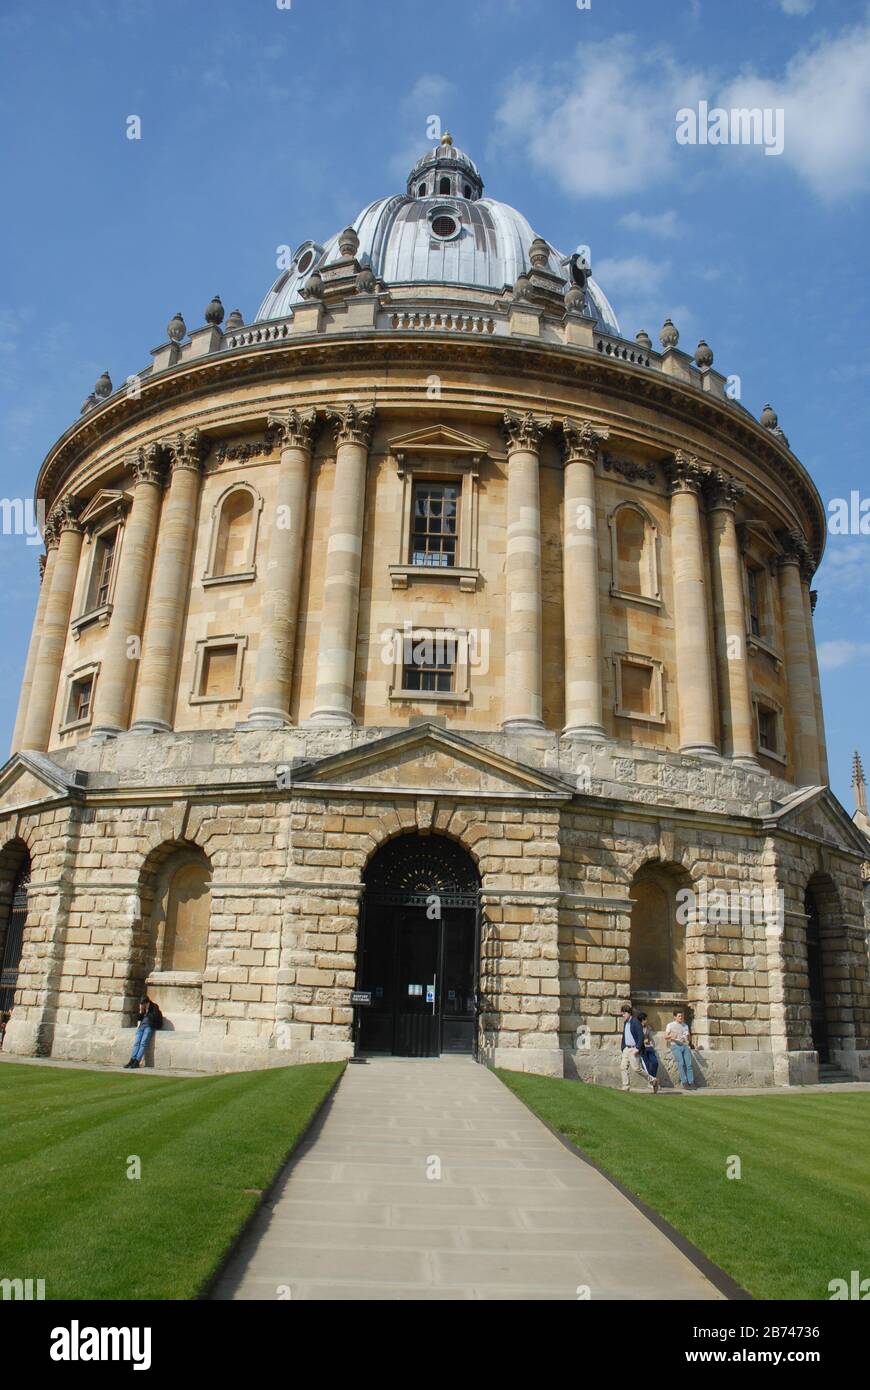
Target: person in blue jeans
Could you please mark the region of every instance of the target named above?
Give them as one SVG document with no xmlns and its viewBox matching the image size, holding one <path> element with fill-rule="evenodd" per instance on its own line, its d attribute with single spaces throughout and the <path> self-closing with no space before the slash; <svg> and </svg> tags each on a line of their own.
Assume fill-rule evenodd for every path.
<svg viewBox="0 0 870 1390">
<path fill-rule="evenodd" d="M 680 1082 L 683 1087 L 690 1088 L 694 1086 L 694 1079 L 691 1050 L 691 1030 L 686 1020 L 684 1010 L 674 1010 L 674 1017 L 667 1025 L 665 1034 L 666 1040 L 677 1063 Z"/>
<path fill-rule="evenodd" d="M 139 1019 L 131 1057 L 124 1069 L 138 1069 L 145 1055 L 147 1048 L 155 1030 L 159 1025 L 160 1011 L 158 1006 L 146 996 L 141 999 L 139 1007 Z"/>
</svg>

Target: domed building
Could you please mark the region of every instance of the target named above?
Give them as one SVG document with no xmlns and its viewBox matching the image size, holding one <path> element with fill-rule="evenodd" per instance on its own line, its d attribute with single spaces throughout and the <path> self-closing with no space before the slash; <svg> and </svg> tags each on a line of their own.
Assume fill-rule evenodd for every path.
<svg viewBox="0 0 870 1390">
<path fill-rule="evenodd" d="M 619 1078 L 620 1003 L 630 998 L 659 1031 L 678 1006 L 691 1014 L 700 1078 L 712 1086 L 814 1081 L 823 1067 L 870 1076 L 870 1006 L 862 912 L 863 836 L 829 790 L 810 587 L 826 539 L 823 503 L 768 406 L 757 421 L 733 398 L 706 342 L 687 354 L 668 320 L 658 350 L 644 330 L 627 339 L 582 253 L 561 254 L 513 208 L 486 197 L 478 167 L 446 137 L 412 169 L 405 192 L 377 200 L 328 242 L 302 241 L 249 323 L 214 299 L 193 331 L 177 313 L 149 366 L 115 390 L 107 372 L 41 466 L 36 492 L 47 508 L 44 568 L 10 760 L 0 774 L 0 915 L 8 1052 L 123 1062 L 143 990 L 167 1017 L 154 1045 L 157 1065 L 225 1070 L 362 1054 L 468 1053 L 489 1064 L 612 1083 Z"/>
</svg>

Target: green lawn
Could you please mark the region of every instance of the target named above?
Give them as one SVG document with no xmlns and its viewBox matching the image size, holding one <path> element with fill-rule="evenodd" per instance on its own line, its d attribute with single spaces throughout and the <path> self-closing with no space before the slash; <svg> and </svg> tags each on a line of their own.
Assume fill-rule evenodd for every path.
<svg viewBox="0 0 870 1390">
<path fill-rule="evenodd" d="M 3 1063 L 0 1067 L 0 1169 L 0 1277 L 46 1279 L 46 1298 L 103 1299 L 189 1299 L 210 1276 L 259 1199 L 254 1191 L 268 1186 L 342 1071 L 343 1064 L 319 1064 L 192 1079 L 160 1077 Z M 127 1175 L 129 1156 L 141 1158 L 141 1179 L 131 1180 Z"/>
<path fill-rule="evenodd" d="M 497 1074 L 512 1091 L 595 1162 L 655 1210 L 757 1299 L 827 1299 L 829 1282 L 859 1269 L 863 1278 L 870 1277 L 870 1093 L 772 1096 L 675 1097 L 632 1095 L 592 1085 L 500 1070 Z M 730 1156 L 741 1159 L 742 1175 L 738 1181 L 725 1176 Z"/>
</svg>

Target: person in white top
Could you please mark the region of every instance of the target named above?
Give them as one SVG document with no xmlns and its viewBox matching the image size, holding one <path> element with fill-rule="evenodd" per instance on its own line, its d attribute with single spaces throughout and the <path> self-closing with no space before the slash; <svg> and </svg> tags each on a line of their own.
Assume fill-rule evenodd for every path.
<svg viewBox="0 0 870 1390">
<path fill-rule="evenodd" d="M 682 1009 L 674 1010 L 674 1018 L 666 1025 L 665 1038 L 677 1063 L 680 1082 L 683 1087 L 690 1088 L 694 1086 L 694 1079 L 691 1050 L 691 1031 Z"/>
</svg>

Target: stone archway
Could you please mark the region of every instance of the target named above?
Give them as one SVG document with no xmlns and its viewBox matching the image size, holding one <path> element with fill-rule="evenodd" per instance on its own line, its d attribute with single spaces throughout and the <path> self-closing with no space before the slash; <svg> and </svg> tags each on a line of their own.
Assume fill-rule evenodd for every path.
<svg viewBox="0 0 870 1390">
<path fill-rule="evenodd" d="M 407 833 L 390 840 L 372 856 L 364 873 L 357 985 L 372 1001 L 359 1009 L 357 1041 L 358 1051 L 403 1056 L 439 1056 L 444 1052 L 476 1055 L 480 942 L 479 915 L 480 876 L 471 855 L 448 836 Z"/>
</svg>

